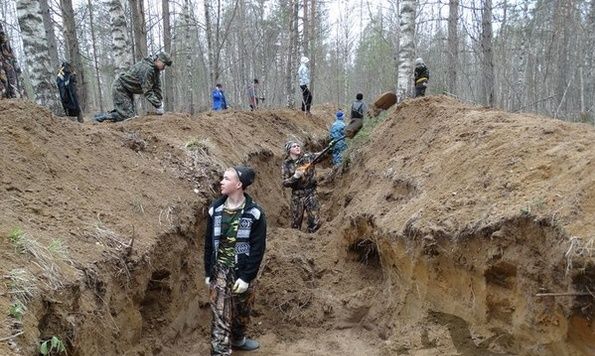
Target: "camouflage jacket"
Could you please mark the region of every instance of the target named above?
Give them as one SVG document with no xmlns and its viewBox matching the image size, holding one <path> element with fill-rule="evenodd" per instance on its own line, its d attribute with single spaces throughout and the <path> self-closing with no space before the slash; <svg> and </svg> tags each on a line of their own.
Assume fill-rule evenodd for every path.
<svg viewBox="0 0 595 356">
<path fill-rule="evenodd" d="M 290 157 L 283 162 L 282 168 L 283 186 L 292 188 L 292 190 L 300 190 L 312 188 L 316 187 L 316 179 L 315 166 L 309 167 L 301 178 L 297 179 L 293 176 L 297 167 L 312 162 L 317 154 L 307 153 L 294 160 L 290 158 Z"/>
<path fill-rule="evenodd" d="M 120 75 L 118 79 L 122 87 L 128 91 L 135 94 L 143 94 L 150 103 L 155 107 L 159 107 L 162 103 L 162 95 L 160 77 L 160 71 L 155 67 L 153 58 L 148 57 L 135 64 L 125 72 Z"/>
</svg>

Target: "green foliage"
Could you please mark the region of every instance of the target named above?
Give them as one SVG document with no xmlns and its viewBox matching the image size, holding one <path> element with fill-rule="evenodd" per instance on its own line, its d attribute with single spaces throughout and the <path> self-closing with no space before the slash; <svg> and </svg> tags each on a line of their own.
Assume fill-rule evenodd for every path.
<svg viewBox="0 0 595 356">
<path fill-rule="evenodd" d="M 26 308 L 24 304 L 19 301 L 15 301 L 10 307 L 9 312 L 9 316 L 19 321 L 23 319 L 22 318 L 26 310 Z"/>
<path fill-rule="evenodd" d="M 66 349 L 63 342 L 60 338 L 56 336 L 52 336 L 52 338 L 48 340 L 43 341 L 40 345 L 40 349 L 39 350 L 40 354 L 45 355 L 43 356 L 50 355 L 54 355 L 67 354 Z"/>
<path fill-rule="evenodd" d="M 212 145 L 209 140 L 208 138 L 204 139 L 197 138 L 193 138 L 191 139 L 185 143 L 185 148 L 186 148 L 192 151 L 196 151 L 201 150 L 208 154 L 212 149 Z"/>
<path fill-rule="evenodd" d="M 24 251 L 24 238 L 25 234 L 22 229 L 18 228 L 20 227 L 14 227 L 9 234 L 9 238 L 11 242 L 15 247 L 16 251 L 23 253 Z"/>
</svg>

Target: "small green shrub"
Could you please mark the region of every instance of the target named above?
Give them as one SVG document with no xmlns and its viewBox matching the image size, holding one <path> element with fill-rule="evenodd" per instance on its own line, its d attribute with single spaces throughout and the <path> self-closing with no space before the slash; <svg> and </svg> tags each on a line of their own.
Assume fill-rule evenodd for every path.
<svg viewBox="0 0 595 356">
<path fill-rule="evenodd" d="M 60 338 L 56 336 L 52 336 L 52 338 L 48 340 L 43 341 L 40 345 L 40 349 L 39 350 L 40 354 L 44 355 L 54 355 L 67 354 L 66 349 L 63 342 Z"/>
<path fill-rule="evenodd" d="M 15 301 L 10 307 L 9 312 L 9 316 L 19 321 L 21 321 L 26 309 L 25 305 L 19 301 Z"/>
<path fill-rule="evenodd" d="M 20 227 L 14 227 L 9 234 L 9 238 L 12 244 L 14 245 L 17 252 L 22 253 L 24 252 L 24 238 L 25 234 L 22 229 L 18 228 Z"/>
</svg>

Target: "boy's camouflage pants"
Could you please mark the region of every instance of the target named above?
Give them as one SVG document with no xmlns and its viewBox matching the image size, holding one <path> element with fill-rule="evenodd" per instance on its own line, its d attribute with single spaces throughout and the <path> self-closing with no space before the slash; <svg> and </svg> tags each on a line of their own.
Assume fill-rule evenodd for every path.
<svg viewBox="0 0 595 356">
<path fill-rule="evenodd" d="M 319 215 L 320 206 L 318 200 L 317 193 L 315 188 L 308 188 L 310 189 L 297 190 L 293 190 L 292 193 L 290 206 L 292 215 L 292 228 L 301 229 L 304 215 L 304 211 L 307 215 L 307 232 L 313 232 L 317 230 L 320 224 Z"/>
<path fill-rule="evenodd" d="M 210 286 L 210 303 L 212 311 L 211 350 L 211 355 L 231 355 L 231 344 L 232 340 L 243 340 L 247 326 L 250 320 L 250 314 L 254 301 L 255 294 L 254 283 L 251 283 L 247 291 L 241 294 L 232 293 L 232 288 L 236 279 L 233 268 L 221 266 L 216 264 L 213 279 Z"/>
<path fill-rule="evenodd" d="M 119 80 L 117 79 L 113 82 L 112 89 L 113 103 L 114 107 L 113 118 L 114 121 L 121 121 L 125 119 L 136 116 L 134 102 L 134 97 L 132 93 L 127 90 L 121 85 Z"/>
</svg>

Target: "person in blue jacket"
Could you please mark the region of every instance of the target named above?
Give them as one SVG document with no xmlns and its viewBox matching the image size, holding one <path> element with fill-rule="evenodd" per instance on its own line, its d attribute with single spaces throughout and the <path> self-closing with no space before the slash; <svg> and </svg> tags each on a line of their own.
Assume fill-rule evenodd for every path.
<svg viewBox="0 0 595 356">
<path fill-rule="evenodd" d="M 224 110 L 227 109 L 227 105 L 225 96 L 222 85 L 218 83 L 212 92 L 212 109 L 216 111 Z"/>
<path fill-rule="evenodd" d="M 344 121 L 344 114 L 340 109 L 336 114 L 336 118 L 330 129 L 329 136 L 330 140 L 338 140 L 345 135 L 345 129 L 346 125 Z M 342 161 L 342 156 L 347 147 L 345 140 L 344 139 L 337 142 L 334 146 L 332 150 L 332 162 L 335 167 L 339 166 Z"/>
</svg>

